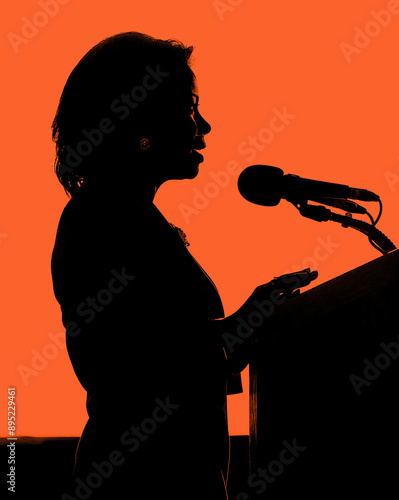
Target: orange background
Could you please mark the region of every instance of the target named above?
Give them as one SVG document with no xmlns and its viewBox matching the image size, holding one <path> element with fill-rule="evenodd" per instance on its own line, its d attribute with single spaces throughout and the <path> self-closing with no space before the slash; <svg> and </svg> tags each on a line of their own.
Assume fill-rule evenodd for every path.
<svg viewBox="0 0 399 500">
<path fill-rule="evenodd" d="M 387 0 L 335 1 L 257 0 L 211 1 L 164 0 L 98 2 L 93 0 L 65 2 L 46 23 L 41 2 L 23 0 L 7 4 L 8 13 L 1 18 L 2 84 L 2 175 L 0 203 L 1 326 L 2 340 L 0 364 L 4 417 L 8 385 L 16 386 L 18 407 L 17 434 L 37 436 L 79 436 L 86 419 L 84 394 L 72 370 L 64 347 L 56 347 L 49 334 L 63 332 L 59 307 L 52 293 L 50 258 L 59 217 L 67 199 L 53 172 L 54 147 L 50 127 L 61 92 L 70 71 L 89 48 L 105 37 L 123 31 L 139 31 L 161 38 L 176 38 L 195 47 L 193 67 L 199 82 L 201 112 L 213 127 L 198 178 L 188 181 L 172 181 L 162 187 L 155 202 L 167 218 L 185 231 L 191 244 L 190 250 L 218 286 L 228 315 L 238 308 L 256 286 L 284 273 L 310 266 L 320 272 L 316 285 L 380 256 L 362 234 L 330 222 L 318 223 L 303 218 L 287 201 L 269 208 L 252 205 L 241 198 L 236 187 L 237 173 L 250 164 L 260 163 L 278 166 L 286 173 L 368 189 L 380 194 L 385 208 L 378 227 L 395 242 L 399 242 L 397 212 L 399 203 L 398 88 L 397 48 L 399 41 L 399 14 L 394 14 L 383 28 L 375 24 L 371 13 L 398 4 Z M 243 152 L 249 139 L 268 126 L 276 108 L 296 116 L 251 158 Z M 248 371 L 244 372 L 245 395 L 229 396 L 229 421 L 232 434 L 248 434 Z M 17 46 L 10 41 L 10 32 L 20 36 L 26 18 L 43 24 L 32 37 Z M 340 43 L 354 44 L 355 26 L 374 35 L 356 42 L 364 45 L 346 59 Z M 35 351 L 51 357 L 33 376 L 21 377 L 21 367 L 33 368 Z M 197 213 L 184 217 L 181 204 L 196 208 Z M 216 188 L 212 173 L 224 178 L 225 186 Z M 0 425 L 0 435 L 7 435 L 5 417 Z M 368 204 L 372 213 L 377 214 L 377 204 Z M 238 165 L 234 173 L 228 173 L 233 161 Z M 199 209 L 198 193 L 202 193 L 203 206 Z M 330 242 L 328 250 L 319 247 Z"/>
</svg>

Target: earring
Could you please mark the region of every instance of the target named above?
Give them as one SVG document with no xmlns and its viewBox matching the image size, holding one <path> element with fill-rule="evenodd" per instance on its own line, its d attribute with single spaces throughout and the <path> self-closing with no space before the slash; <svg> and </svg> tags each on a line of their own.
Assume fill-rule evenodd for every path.
<svg viewBox="0 0 399 500">
<path fill-rule="evenodd" d="M 140 139 L 140 148 L 145 151 L 149 149 L 151 145 L 150 139 L 145 137 Z"/>
</svg>

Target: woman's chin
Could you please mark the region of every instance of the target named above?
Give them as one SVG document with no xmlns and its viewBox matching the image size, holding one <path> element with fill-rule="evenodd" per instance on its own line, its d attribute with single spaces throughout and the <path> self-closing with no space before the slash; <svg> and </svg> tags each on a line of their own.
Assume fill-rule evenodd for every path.
<svg viewBox="0 0 399 500">
<path fill-rule="evenodd" d="M 204 160 L 204 159 L 203 155 L 199 153 L 195 150 L 193 150 L 189 155 L 189 157 L 186 163 L 185 172 L 186 170 L 187 174 L 186 178 L 187 178 L 191 179 L 196 177 L 199 172 L 199 166 Z"/>
<path fill-rule="evenodd" d="M 200 162 L 195 162 L 191 157 L 189 160 L 185 160 L 178 164 L 175 162 L 173 166 L 170 170 L 170 179 L 194 179 L 198 175 Z"/>
<path fill-rule="evenodd" d="M 199 166 L 197 165 L 189 165 L 191 166 L 186 167 L 179 172 L 175 172 L 177 173 L 171 178 L 178 180 L 191 179 L 193 179 L 198 175 L 199 171 Z"/>
</svg>

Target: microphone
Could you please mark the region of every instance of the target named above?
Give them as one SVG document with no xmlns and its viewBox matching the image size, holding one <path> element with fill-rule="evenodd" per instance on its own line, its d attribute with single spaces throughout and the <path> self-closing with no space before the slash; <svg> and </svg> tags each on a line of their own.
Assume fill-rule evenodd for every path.
<svg viewBox="0 0 399 500">
<path fill-rule="evenodd" d="M 246 200 L 255 204 L 266 206 L 274 206 L 278 204 L 282 198 L 295 204 L 303 202 L 308 200 L 317 201 L 323 198 L 348 200 L 346 199 L 352 199 L 366 201 L 379 201 L 379 196 L 371 191 L 362 189 L 352 188 L 346 185 L 325 182 L 302 178 L 298 176 L 290 174 L 286 174 L 279 168 L 271 166 L 261 165 L 252 165 L 243 170 L 238 179 L 238 188 L 240 193 Z"/>
</svg>

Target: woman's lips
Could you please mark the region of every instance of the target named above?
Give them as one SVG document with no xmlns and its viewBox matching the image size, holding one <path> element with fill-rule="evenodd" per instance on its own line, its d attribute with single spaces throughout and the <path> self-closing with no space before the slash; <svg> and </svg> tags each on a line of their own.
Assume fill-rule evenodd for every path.
<svg viewBox="0 0 399 500">
<path fill-rule="evenodd" d="M 205 160 L 204 159 L 203 155 L 199 153 L 199 152 L 194 149 L 190 151 L 190 157 L 197 163 L 201 163 Z"/>
</svg>

